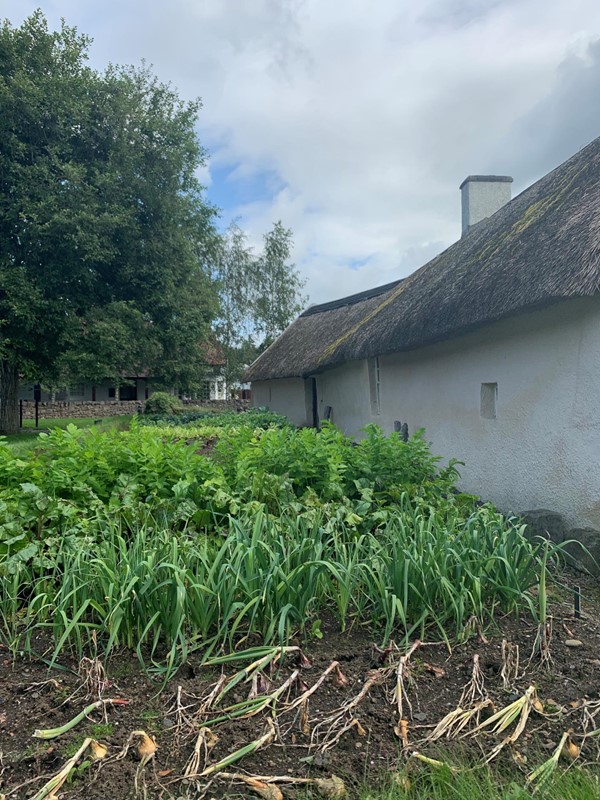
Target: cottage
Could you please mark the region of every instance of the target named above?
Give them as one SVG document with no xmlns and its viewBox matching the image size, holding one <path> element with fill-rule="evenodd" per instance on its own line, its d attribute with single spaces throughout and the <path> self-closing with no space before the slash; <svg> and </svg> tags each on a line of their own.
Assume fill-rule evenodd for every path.
<svg viewBox="0 0 600 800">
<path fill-rule="evenodd" d="M 142 402 L 158 389 L 165 388 L 151 376 L 146 369 L 141 369 L 134 375 L 123 375 L 121 384 L 117 387 L 114 380 L 106 379 L 94 383 L 83 380 L 72 383 L 68 386 L 51 390 L 43 387 L 39 397 L 43 403 L 91 403 L 98 402 L 105 403 L 118 400 Z M 208 343 L 203 346 L 205 366 L 205 373 L 200 390 L 192 399 L 202 401 L 226 400 L 227 392 L 224 371 L 225 357 L 221 348 L 217 344 Z M 31 383 L 21 383 L 19 387 L 19 400 L 33 402 L 35 398 L 35 385 Z"/>
<path fill-rule="evenodd" d="M 461 483 L 465 489 L 492 499 L 504 510 L 518 511 L 542 507 L 561 512 L 569 526 L 600 528 L 600 137 L 511 201 L 511 179 L 504 176 L 470 176 L 462 185 L 463 237 L 409 277 L 372 290 L 307 309 L 248 369 L 245 377 L 252 383 L 253 403 L 283 413 L 299 425 L 317 425 L 327 410 L 334 422 L 349 435 L 358 436 L 363 425 L 374 421 L 390 432 L 396 419 L 407 423 L 411 432 L 423 427 L 435 453 L 464 460 Z"/>
</svg>

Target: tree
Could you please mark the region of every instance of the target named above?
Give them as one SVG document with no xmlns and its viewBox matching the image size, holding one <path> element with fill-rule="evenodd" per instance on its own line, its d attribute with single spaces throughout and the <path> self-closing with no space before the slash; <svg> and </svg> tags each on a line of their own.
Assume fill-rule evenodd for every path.
<svg viewBox="0 0 600 800">
<path fill-rule="evenodd" d="M 246 234 L 234 220 L 222 237 L 215 263 L 214 276 L 218 286 L 220 305 L 215 327 L 216 335 L 224 350 L 226 362 L 225 375 L 227 386 L 240 379 L 245 366 L 276 338 L 302 309 L 307 300 L 300 294 L 304 283 L 290 260 L 292 245 L 292 232 L 278 221 L 263 238 L 264 244 L 262 252 L 256 255 L 248 243 Z"/>
<path fill-rule="evenodd" d="M 77 326 L 73 326 L 75 334 L 57 363 L 60 385 L 67 385 L 79 381 L 98 383 L 108 378 L 118 389 L 126 376 L 141 375 L 150 363 L 154 363 L 160 352 L 151 331 L 152 320 L 137 309 L 133 303 L 118 301 L 105 306 L 92 308 L 86 316 L 79 318 Z"/>
<path fill-rule="evenodd" d="M 255 266 L 255 262 L 252 252 L 247 243 L 246 235 L 236 222 L 232 222 L 222 237 L 214 265 L 214 276 L 219 294 L 219 310 L 215 326 L 216 337 L 224 352 L 225 361 L 224 372 L 225 383 L 228 391 L 232 382 L 237 380 L 242 370 L 238 356 L 238 351 L 242 341 L 249 339 L 252 332 L 252 293 L 251 288 L 255 280 L 252 274 Z"/>
<path fill-rule="evenodd" d="M 256 329 L 269 344 L 281 333 L 300 312 L 308 300 L 300 294 L 305 283 L 290 262 L 292 247 L 292 231 L 283 227 L 280 221 L 274 224 L 273 229 L 264 235 L 263 253 L 258 258 L 257 270 L 255 272 L 257 280 L 255 318 Z"/>
<path fill-rule="evenodd" d="M 0 432 L 13 432 L 17 426 L 17 389 L 20 375 L 49 384 L 65 375 L 116 377 L 144 365 L 156 377 L 186 389 L 198 385 L 204 371 L 203 348 L 216 307 L 210 265 L 219 240 L 213 225 L 215 210 L 204 201 L 195 173 L 205 159 L 194 130 L 200 103 L 185 103 L 146 69 L 112 67 L 100 74 L 86 64 L 90 40 L 63 23 L 60 32 L 49 32 L 44 16 L 38 10 L 17 29 L 6 21 L 0 25 L 0 316 Z"/>
</svg>

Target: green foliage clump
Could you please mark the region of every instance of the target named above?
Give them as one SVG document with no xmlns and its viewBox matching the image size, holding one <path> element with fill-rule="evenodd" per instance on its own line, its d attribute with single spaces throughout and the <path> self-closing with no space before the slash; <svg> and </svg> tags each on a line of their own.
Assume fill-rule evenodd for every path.
<svg viewBox="0 0 600 800">
<path fill-rule="evenodd" d="M 94 428 L 83 431 L 70 424 L 65 430 L 59 429 L 39 436 L 41 447 L 26 460 L 14 456 L 9 447 L 0 448 L 0 577 L 14 571 L 20 563 L 35 563 L 45 567 L 51 564 L 62 539 L 71 537 L 83 544 L 101 519 L 115 515 L 131 525 L 144 510 L 150 508 L 160 523 L 176 530 L 187 525 L 203 527 L 210 519 L 210 496 L 216 492 L 212 484 L 204 485 L 216 473 L 213 463 L 199 456 L 182 442 L 165 440 L 150 429 L 139 429 L 134 425 L 131 431 L 120 432 L 115 430 L 104 432 Z"/>
<path fill-rule="evenodd" d="M 146 401 L 144 411 L 145 415 L 173 415 L 177 414 L 183 410 L 183 405 L 179 399 L 173 395 L 163 391 L 155 391 Z"/>
<path fill-rule="evenodd" d="M 424 439 L 423 431 L 418 431 L 406 443 L 399 432 L 388 436 L 376 425 L 369 425 L 364 429 L 365 435 L 359 442 L 353 454 L 352 465 L 352 473 L 356 479 L 372 484 L 375 490 L 389 493 L 400 487 L 424 487 L 449 490 L 454 484 L 458 476 L 455 466 L 458 462 L 452 461 L 446 469 L 439 470 L 437 466 L 440 458 L 432 455 L 428 445 Z"/>
<path fill-rule="evenodd" d="M 308 492 L 314 493 L 321 502 L 328 502 L 344 497 L 358 498 L 364 490 L 372 490 L 381 501 L 391 500 L 406 491 L 447 493 L 453 489 L 458 473 L 453 462 L 442 471 L 437 468 L 438 458 L 432 455 L 422 433 L 418 432 L 406 443 L 399 434 L 385 435 L 379 427 L 372 425 L 365 427 L 365 437 L 357 444 L 332 425 L 324 422 L 320 431 L 310 428 L 298 430 L 288 427 L 272 427 L 262 432 L 242 426 L 219 440 L 216 449 L 216 458 L 230 484 L 243 494 L 264 500 L 277 494 L 277 485 L 281 488 L 281 502 L 287 502 L 290 490 L 294 497 L 301 498 Z"/>
<path fill-rule="evenodd" d="M 264 501 L 269 498 L 286 502 L 289 498 L 285 486 L 290 487 L 293 496 L 301 497 L 309 490 L 325 502 L 342 496 L 346 485 L 344 477 L 352 445 L 351 441 L 333 426 L 324 426 L 321 432 L 311 428 L 297 429 L 286 426 L 281 428 L 273 427 L 260 431 L 245 427 L 232 431 L 218 442 L 215 456 L 230 484 L 243 495 Z M 278 498 L 278 486 L 282 494 Z"/>
<path fill-rule="evenodd" d="M 56 659 L 66 646 L 81 654 L 87 642 L 96 639 L 108 653 L 124 645 L 158 670 L 172 672 L 193 649 L 232 648 L 240 638 L 256 635 L 266 642 L 284 642 L 298 630 L 309 630 L 327 608 L 344 628 L 357 618 L 372 624 L 383 644 L 393 637 L 423 636 L 433 626 L 447 639 L 463 637 L 473 615 L 483 624 L 492 622 L 495 612 L 535 611 L 528 589 L 546 567 L 546 554 L 525 538 L 523 526 L 475 498 L 456 493 L 456 466 L 441 468 L 420 433 L 407 442 L 371 426 L 357 445 L 330 424 L 321 430 L 243 425 L 253 414 L 237 414 L 230 426 L 143 426 L 134 421 L 129 431 L 81 430 L 71 426 L 40 437 L 40 448 L 27 460 L 15 457 L 6 446 L 0 449 L 0 628 L 9 647 L 27 650 L 40 627 L 52 630 Z M 203 452 L 207 440 L 219 439 L 209 458 Z"/>
<path fill-rule="evenodd" d="M 183 410 L 179 413 L 175 414 L 169 412 L 149 411 L 146 405 L 144 418 L 140 419 L 140 424 L 146 425 L 150 424 L 162 427 L 171 426 L 197 425 L 197 423 L 205 423 L 210 426 L 217 427 L 221 430 L 227 430 L 231 428 L 248 427 L 254 429 L 259 428 L 266 429 L 270 427 L 287 427 L 291 424 L 286 417 L 263 408 L 249 409 L 243 412 L 231 411 L 222 412 Z M 153 394 L 148 402 L 155 396 Z"/>
</svg>

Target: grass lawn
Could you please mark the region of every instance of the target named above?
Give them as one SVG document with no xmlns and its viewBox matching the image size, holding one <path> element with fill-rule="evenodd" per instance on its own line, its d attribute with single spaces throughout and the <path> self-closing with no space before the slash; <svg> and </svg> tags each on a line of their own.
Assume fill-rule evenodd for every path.
<svg viewBox="0 0 600 800">
<path fill-rule="evenodd" d="M 577 767 L 567 771 L 550 774 L 546 782 L 529 785 L 517 769 L 512 776 L 495 769 L 466 767 L 457 773 L 445 768 L 403 770 L 393 774 L 386 787 L 377 789 L 365 789 L 360 795 L 360 800 L 535 800 L 590 800 L 600 797 L 600 777 L 596 771 Z"/>
<path fill-rule="evenodd" d="M 23 456 L 35 449 L 39 434 L 57 428 L 66 428 L 70 423 L 82 429 L 95 426 L 100 430 L 106 430 L 113 429 L 124 430 L 128 429 L 132 416 L 112 416 L 101 418 L 90 417 L 82 418 L 39 418 L 37 430 L 34 419 L 23 420 L 23 427 L 18 434 L 4 437 L 1 439 L 11 450 L 15 455 Z"/>
</svg>

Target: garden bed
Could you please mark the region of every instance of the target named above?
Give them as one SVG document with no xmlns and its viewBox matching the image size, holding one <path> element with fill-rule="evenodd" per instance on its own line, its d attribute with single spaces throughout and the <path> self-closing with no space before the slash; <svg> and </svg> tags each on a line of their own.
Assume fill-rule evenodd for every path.
<svg viewBox="0 0 600 800">
<path fill-rule="evenodd" d="M 359 796 L 362 786 L 395 778 L 392 797 L 450 797 L 430 792 L 423 782 L 435 775 L 451 783 L 473 775 L 483 781 L 489 760 L 500 787 L 507 772 L 514 785 L 505 796 L 521 800 L 564 765 L 597 764 L 600 735 L 600 672 L 599 597 L 594 583 L 583 586 L 583 619 L 573 617 L 573 575 L 556 580 L 562 549 L 540 538 L 530 541 L 520 520 L 503 516 L 492 506 L 458 490 L 456 464 L 441 466 L 419 433 L 406 442 L 369 425 L 361 442 L 353 443 L 334 428 L 296 430 L 272 414 L 251 412 L 207 419 L 134 421 L 129 431 L 69 428 L 43 436 L 27 459 L 0 447 L 0 797 L 33 800 L 83 797 L 215 798 L 230 797 Z M 467 798 L 494 797 L 495 785 L 490 788 Z"/>
<path fill-rule="evenodd" d="M 396 686 L 399 659 L 407 647 L 381 654 L 368 627 L 357 625 L 342 634 L 333 620 L 323 621 L 319 638 L 295 642 L 310 665 L 293 650 L 279 667 L 267 666 L 261 673 L 270 683 L 257 689 L 272 691 L 298 671 L 298 679 L 274 706 L 251 717 L 208 724 L 219 741 L 206 753 L 203 749 L 196 774 L 264 735 L 272 718 L 277 731 L 273 741 L 222 771 L 231 773 L 327 780 L 338 776 L 352 797 L 366 784 L 375 785 L 393 774 L 418 784 L 418 774 L 435 768 L 414 757 L 414 752 L 451 763 L 483 763 L 502 739 L 484 730 L 474 737 L 425 741 L 442 718 L 457 707 L 472 675 L 475 655 L 481 670 L 480 693 L 475 701 L 488 697 L 494 704 L 481 712 L 480 721 L 519 698 L 534 684 L 544 713 L 532 709 L 522 734 L 514 744 L 508 743 L 492 762 L 521 784 L 557 747 L 564 732 L 573 729 L 572 742 L 582 749 L 577 763 L 598 762 L 597 739 L 582 736 L 600 725 L 600 611 L 595 583 L 583 586 L 584 618 L 574 619 L 570 590 L 563 586 L 550 605 L 553 621 L 550 668 L 544 670 L 532 652 L 537 629 L 530 621 L 505 618 L 482 639 L 476 632 L 463 644 L 453 648 L 451 655 L 445 643 L 422 642 L 405 663 L 403 704 L 407 730 L 400 732 Z M 77 661 L 61 660 L 60 669 L 49 670 L 40 660 L 19 659 L 13 664 L 8 654 L 0 650 L 3 679 L 0 691 L 0 739 L 4 766 L 0 787 L 10 798 L 31 798 L 48 777 L 57 772 L 88 735 L 109 746 L 107 759 L 94 764 L 84 761 L 63 789 L 60 797 L 120 800 L 134 796 L 134 785 L 149 798 L 256 797 L 246 783 L 213 775 L 186 781 L 182 778 L 203 724 L 219 716 L 221 707 L 246 700 L 253 682 L 240 682 L 223 702 L 202 714 L 199 708 L 222 674 L 230 677 L 249 662 L 228 663 L 221 666 L 200 666 L 200 659 L 192 656 L 163 690 L 142 671 L 136 658 L 122 651 L 105 662 L 106 684 L 95 687 Z M 67 733 L 48 742 L 31 737 L 35 729 L 60 726 L 96 698 L 98 688 L 102 696 L 127 699 L 130 704 L 95 713 Z M 159 745 L 153 758 L 142 768 L 133 748 L 122 759 L 114 760 L 135 730 L 145 730 Z M 520 667 L 503 682 L 502 640 L 519 647 Z M 302 693 L 317 683 L 334 660 L 338 663 L 304 705 L 286 711 Z M 286 799 L 307 791 L 307 785 L 278 784 Z M 373 685 L 351 710 L 335 719 L 341 709 L 361 693 L 370 679 Z M 581 575 L 566 574 L 566 584 L 580 583 Z M 582 644 L 568 647 L 567 640 L 577 640 Z M 560 758 L 559 770 L 571 762 Z M 474 730 L 475 719 L 464 730 Z"/>
</svg>

